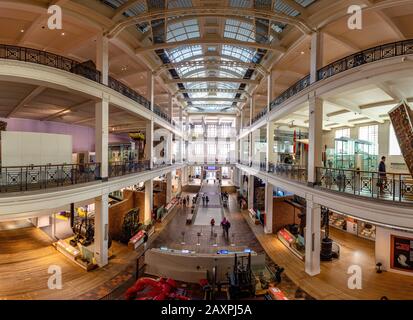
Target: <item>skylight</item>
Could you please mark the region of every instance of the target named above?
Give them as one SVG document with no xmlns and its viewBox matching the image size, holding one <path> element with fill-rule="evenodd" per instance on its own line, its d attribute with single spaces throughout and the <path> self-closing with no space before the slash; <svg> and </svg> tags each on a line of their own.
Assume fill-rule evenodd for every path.
<svg viewBox="0 0 413 320">
<path fill-rule="evenodd" d="M 167 42 L 172 42 L 183 41 L 194 38 L 199 38 L 200 36 L 198 21 L 197 19 L 193 19 L 180 22 L 168 24 L 167 31 Z"/>
<path fill-rule="evenodd" d="M 202 53 L 202 47 L 199 45 L 194 45 L 192 46 L 182 46 L 168 51 L 168 54 L 172 62 L 179 62 L 192 57 L 201 55 Z"/>
<path fill-rule="evenodd" d="M 234 57 L 244 62 L 251 62 L 254 56 L 255 53 L 256 52 L 250 49 L 229 45 L 223 45 L 222 50 L 222 54 L 230 57 Z"/>
<path fill-rule="evenodd" d="M 224 37 L 246 42 L 254 42 L 255 40 L 255 36 L 254 27 L 252 24 L 248 23 L 238 20 L 231 19 L 227 19 L 225 24 L 224 33 Z"/>
</svg>

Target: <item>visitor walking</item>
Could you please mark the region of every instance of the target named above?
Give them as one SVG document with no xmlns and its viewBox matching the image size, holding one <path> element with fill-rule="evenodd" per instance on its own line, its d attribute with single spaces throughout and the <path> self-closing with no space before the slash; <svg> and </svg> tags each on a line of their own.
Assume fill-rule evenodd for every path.
<svg viewBox="0 0 413 320">
<path fill-rule="evenodd" d="M 385 163 L 386 157 L 383 156 L 380 161 L 378 169 L 379 173 L 379 179 L 378 184 L 380 192 L 380 194 L 383 194 L 384 192 L 384 186 L 386 182 L 387 178 L 386 171 L 386 165 Z"/>
<path fill-rule="evenodd" d="M 202 195 L 202 203 L 204 207 L 205 205 L 205 199 L 206 201 L 205 196 L 206 195 Z"/>
<path fill-rule="evenodd" d="M 226 220 L 226 223 L 224 225 L 224 232 L 227 239 L 229 238 L 229 230 L 231 226 L 230 222 L 228 221 L 230 220 Z"/>
<path fill-rule="evenodd" d="M 209 197 L 207 196 L 206 195 L 205 200 L 206 206 L 208 206 L 209 201 Z"/>
<path fill-rule="evenodd" d="M 215 221 L 213 217 L 210 222 L 211 228 L 211 234 L 215 233 L 212 231 L 214 231 Z"/>
</svg>

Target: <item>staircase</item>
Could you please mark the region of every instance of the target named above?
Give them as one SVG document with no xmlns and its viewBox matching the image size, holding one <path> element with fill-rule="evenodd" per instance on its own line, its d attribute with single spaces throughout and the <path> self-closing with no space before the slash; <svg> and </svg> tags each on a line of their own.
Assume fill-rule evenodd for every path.
<svg viewBox="0 0 413 320">
<path fill-rule="evenodd" d="M 389 112 L 389 115 L 396 134 L 401 151 L 407 166 L 411 175 L 413 175 L 413 112 L 409 106 L 404 102 Z"/>
</svg>

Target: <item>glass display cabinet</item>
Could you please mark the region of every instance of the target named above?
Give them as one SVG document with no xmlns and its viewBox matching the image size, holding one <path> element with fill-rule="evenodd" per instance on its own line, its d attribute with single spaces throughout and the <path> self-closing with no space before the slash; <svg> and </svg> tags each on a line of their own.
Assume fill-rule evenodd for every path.
<svg viewBox="0 0 413 320">
<path fill-rule="evenodd" d="M 377 163 L 378 156 L 374 154 L 374 147 L 372 143 L 367 141 L 360 140 L 356 140 L 355 143 L 356 164 L 356 168 L 358 168 L 362 171 L 377 171 L 377 169 L 378 161 Z"/>
<path fill-rule="evenodd" d="M 335 139 L 335 148 L 334 163 L 334 167 L 340 169 L 355 169 L 355 144 L 354 140 L 348 138 L 339 138 Z"/>
</svg>

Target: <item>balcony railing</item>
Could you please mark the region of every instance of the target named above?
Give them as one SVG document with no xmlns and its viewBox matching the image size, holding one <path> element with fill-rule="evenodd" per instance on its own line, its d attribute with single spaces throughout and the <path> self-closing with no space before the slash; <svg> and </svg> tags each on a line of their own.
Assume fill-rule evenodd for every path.
<svg viewBox="0 0 413 320">
<path fill-rule="evenodd" d="M 108 170 L 108 174 L 109 178 L 117 177 L 122 176 L 129 174 L 141 172 L 145 171 L 150 170 L 150 161 L 146 160 L 144 161 L 137 161 L 117 162 L 113 162 L 109 164 Z"/>
<path fill-rule="evenodd" d="M 76 74 L 98 83 L 102 84 L 102 79 L 101 72 L 95 69 L 89 67 L 82 63 L 62 56 L 47 52 L 29 48 L 8 45 L 0 44 L 0 59 L 14 60 L 21 61 L 43 65 Z M 109 76 L 108 83 L 108 87 L 138 103 L 150 110 L 151 102 L 137 92 L 121 82 Z M 176 126 L 173 120 L 160 110 L 159 106 L 155 106 L 154 112 L 172 125 Z"/>
<path fill-rule="evenodd" d="M 0 192 L 4 193 L 9 192 L 17 192 L 43 189 L 60 187 L 90 182 L 100 179 L 100 163 L 89 163 L 87 164 L 69 164 L 55 165 L 25 166 L 1 167 L 1 173 Z"/>
<path fill-rule="evenodd" d="M 403 174 L 391 173 L 384 174 L 377 172 L 372 172 L 353 170 L 336 169 L 326 168 L 317 168 L 317 185 L 321 188 L 360 196 L 380 199 L 385 200 L 404 202 L 413 202 L 413 180 L 412 176 Z"/>
<path fill-rule="evenodd" d="M 320 81 L 346 71 L 360 66 L 366 64 L 394 57 L 413 54 L 413 39 L 391 43 L 364 50 L 341 59 L 326 66 L 317 71 L 317 81 Z M 285 91 L 270 103 L 270 110 L 272 110 L 287 100 L 310 86 L 310 75 L 307 75 Z M 258 115 L 251 121 L 254 123 L 261 119 L 266 113 L 266 107 L 263 113 Z"/>
<path fill-rule="evenodd" d="M 316 170 L 316 182 L 315 187 L 328 190 L 350 194 L 357 196 L 396 202 L 413 203 L 413 177 L 407 174 L 389 173 L 384 174 L 377 172 L 373 172 L 345 169 L 324 168 L 318 167 Z M 308 169 L 299 165 L 285 164 L 274 164 L 270 162 L 268 173 L 269 173 L 298 182 L 307 183 L 308 179 Z M 253 162 L 252 166 L 258 168 L 263 172 L 267 172 L 263 162 Z M 250 167 L 248 161 L 239 160 L 237 163 Z"/>
<path fill-rule="evenodd" d="M 307 168 L 302 166 L 290 164 L 279 163 L 275 164 L 271 163 L 269 165 L 269 173 L 273 173 L 275 175 L 287 178 L 291 180 L 292 180 L 305 183 L 307 182 L 308 172 Z"/>
</svg>

